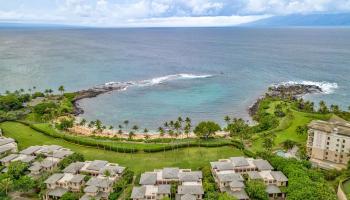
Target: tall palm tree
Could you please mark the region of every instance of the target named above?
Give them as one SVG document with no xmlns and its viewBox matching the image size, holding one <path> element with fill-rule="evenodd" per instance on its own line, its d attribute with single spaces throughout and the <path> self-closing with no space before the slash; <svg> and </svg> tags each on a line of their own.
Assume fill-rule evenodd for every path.
<svg viewBox="0 0 350 200">
<path fill-rule="evenodd" d="M 135 132 L 140 128 L 136 125 L 135 124 L 132 128 Z"/>
<path fill-rule="evenodd" d="M 64 86 L 62 84 L 60 87 L 59 85 L 58 91 L 62 92 L 61 93 L 62 96 L 65 90 Z"/>
<path fill-rule="evenodd" d="M 163 137 L 164 135 L 164 129 L 161 127 L 159 127 L 158 130 L 160 134 L 160 137 Z"/>
<path fill-rule="evenodd" d="M 229 116 L 225 116 L 224 119 L 227 124 L 227 126 L 230 122 L 231 118 Z"/>
<path fill-rule="evenodd" d="M 129 139 L 133 139 L 133 138 L 135 135 L 136 134 L 132 131 L 130 131 L 128 135 Z"/>
<path fill-rule="evenodd" d="M 125 124 L 125 129 L 127 132 L 129 121 L 129 120 L 125 120 L 123 123 Z"/>
</svg>

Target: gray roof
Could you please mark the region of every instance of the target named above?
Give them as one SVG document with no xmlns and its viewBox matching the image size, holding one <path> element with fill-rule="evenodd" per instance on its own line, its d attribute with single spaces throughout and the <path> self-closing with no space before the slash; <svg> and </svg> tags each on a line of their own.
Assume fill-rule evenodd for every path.
<svg viewBox="0 0 350 200">
<path fill-rule="evenodd" d="M 72 174 L 78 173 L 80 169 L 84 166 L 85 163 L 83 162 L 74 162 L 76 163 L 72 163 L 66 167 L 63 171 L 63 172 L 68 173 L 74 173 Z"/>
<path fill-rule="evenodd" d="M 98 187 L 96 186 L 90 185 L 86 187 L 85 186 L 84 191 L 86 193 L 96 193 L 98 191 Z"/>
<path fill-rule="evenodd" d="M 176 179 L 178 178 L 179 168 L 165 168 L 161 171 L 163 172 L 162 174 L 162 178 L 165 179 Z"/>
<path fill-rule="evenodd" d="M 43 145 L 45 146 L 40 146 L 40 152 L 42 153 L 46 153 L 51 154 L 52 152 L 52 154 L 56 151 L 57 151 L 62 148 L 61 146 L 57 145 Z"/>
<path fill-rule="evenodd" d="M 13 149 L 15 147 L 7 146 L 1 146 L 0 149 L 0 153 L 4 153 L 9 151 Z"/>
<path fill-rule="evenodd" d="M 288 178 L 280 171 L 271 171 L 270 173 L 274 178 L 275 179 L 280 182 L 284 182 L 288 181 Z"/>
<path fill-rule="evenodd" d="M 85 176 L 86 175 L 77 174 L 75 175 L 74 175 L 72 179 L 71 178 L 70 182 L 75 183 L 79 183 L 84 180 Z"/>
<path fill-rule="evenodd" d="M 249 166 L 249 164 L 247 160 L 245 159 L 247 158 L 241 157 L 231 157 L 230 159 L 234 166 L 236 167 L 240 167 Z"/>
<path fill-rule="evenodd" d="M 196 196 L 195 196 L 191 194 L 186 194 L 180 197 L 182 198 L 179 200 L 196 200 L 197 199 Z"/>
<path fill-rule="evenodd" d="M 140 186 L 142 187 L 134 187 L 131 194 L 131 198 L 136 199 L 141 199 L 145 197 L 146 189 L 146 187 L 144 186 Z"/>
<path fill-rule="evenodd" d="M 250 179 L 255 180 L 259 179 L 263 179 L 261 175 L 260 176 L 259 172 L 255 171 L 251 171 L 247 172 L 247 173 Z"/>
<path fill-rule="evenodd" d="M 233 164 L 230 162 L 212 162 L 211 164 L 212 168 L 215 168 L 221 171 L 229 170 L 233 170 L 234 168 Z"/>
<path fill-rule="evenodd" d="M 269 194 L 275 194 L 282 193 L 280 189 L 275 185 L 267 185 L 266 189 L 264 190 Z"/>
<path fill-rule="evenodd" d="M 231 188 L 244 188 L 245 186 L 243 182 L 241 181 L 233 180 L 235 181 L 230 182 L 229 184 Z"/>
<path fill-rule="evenodd" d="M 157 174 L 153 172 L 145 172 L 147 173 L 143 173 L 140 178 L 140 182 L 138 182 L 142 185 L 155 185 L 157 180 Z"/>
<path fill-rule="evenodd" d="M 38 146 L 31 146 L 19 152 L 22 154 L 30 155 L 34 153 L 40 149 L 42 147 Z"/>
<path fill-rule="evenodd" d="M 242 181 L 244 180 L 242 176 L 240 174 L 234 173 L 229 173 L 227 174 L 219 174 L 217 175 L 220 182 L 227 182 L 238 181 Z"/>
<path fill-rule="evenodd" d="M 204 194 L 204 191 L 201 185 L 180 185 L 182 186 L 178 186 L 178 194 L 182 195 L 183 194 L 189 194 L 200 195 Z"/>
<path fill-rule="evenodd" d="M 22 162 L 29 163 L 36 159 L 36 156 L 33 156 L 27 155 L 25 158 L 21 159 Z"/>
<path fill-rule="evenodd" d="M 52 161 L 48 159 L 44 159 L 44 160 L 40 162 L 40 164 L 42 167 L 49 168 L 57 164 L 57 162 L 56 161 Z"/>
<path fill-rule="evenodd" d="M 18 154 L 11 154 L 7 156 L 1 159 L 0 158 L 0 162 L 9 162 L 14 159 L 18 157 Z"/>
<path fill-rule="evenodd" d="M 158 192 L 156 193 L 161 194 L 170 194 L 171 192 L 171 185 L 158 185 Z"/>
<path fill-rule="evenodd" d="M 58 151 L 54 151 L 52 155 L 52 157 L 58 158 L 62 158 L 61 159 L 70 155 L 74 153 L 73 152 L 69 150 L 60 150 Z"/>
<path fill-rule="evenodd" d="M 9 138 L 1 137 L 0 140 L 0 146 L 15 142 L 15 140 L 11 138 Z"/>
<path fill-rule="evenodd" d="M 123 167 L 116 165 L 107 165 L 109 166 L 104 166 L 104 167 L 100 169 L 99 173 L 102 174 L 106 171 L 109 171 L 111 175 L 120 174 L 124 171 L 125 167 Z"/>
<path fill-rule="evenodd" d="M 85 194 L 78 200 L 93 200 L 91 199 L 97 200 L 102 199 L 98 196 L 93 197 L 87 194 Z"/>
<path fill-rule="evenodd" d="M 52 184 L 55 183 L 63 177 L 65 175 L 62 173 L 57 173 L 52 175 L 47 179 L 46 179 L 44 183 L 48 184 Z"/>
<path fill-rule="evenodd" d="M 243 190 L 237 191 L 228 191 L 229 194 L 233 196 L 239 200 L 245 200 L 249 199 L 249 197 L 245 191 L 246 190 L 241 189 Z"/>
<path fill-rule="evenodd" d="M 102 168 L 107 164 L 109 163 L 106 161 L 99 160 L 95 160 L 91 162 L 87 168 L 89 170 L 91 170 L 98 171 Z"/>
<path fill-rule="evenodd" d="M 97 177 L 93 177 L 91 178 L 90 178 L 88 182 L 87 181 L 86 185 L 91 186 L 95 186 L 103 188 L 105 188 L 109 187 L 112 183 L 112 181 L 108 180 L 110 179 Z"/>
<path fill-rule="evenodd" d="M 48 195 L 51 196 L 58 197 L 62 197 L 67 191 L 68 193 L 68 189 L 62 188 L 56 188 L 52 190 L 50 190 L 48 191 Z"/>
<path fill-rule="evenodd" d="M 259 171 L 272 170 L 274 169 L 270 164 L 268 161 L 261 159 L 257 159 L 253 161 L 254 165 L 258 168 Z"/>
<path fill-rule="evenodd" d="M 39 162 L 35 162 L 32 164 L 33 165 L 28 168 L 30 171 L 38 171 L 43 168 Z"/>
<path fill-rule="evenodd" d="M 180 172 L 179 175 L 179 180 L 183 182 L 196 182 L 201 180 L 202 178 L 202 172 L 200 171 L 195 171 L 191 172 Z"/>
</svg>

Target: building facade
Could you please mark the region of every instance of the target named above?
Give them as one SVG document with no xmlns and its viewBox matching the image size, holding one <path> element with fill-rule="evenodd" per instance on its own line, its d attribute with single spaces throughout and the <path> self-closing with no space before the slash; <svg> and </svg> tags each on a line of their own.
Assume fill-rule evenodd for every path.
<svg viewBox="0 0 350 200">
<path fill-rule="evenodd" d="M 341 168 L 345 167 L 348 162 L 350 158 L 349 154 L 350 150 L 350 123 L 340 120 L 336 120 L 332 119 L 328 121 L 315 120 L 311 122 L 308 126 L 309 130 L 308 129 L 307 151 L 311 161 L 321 167 L 326 168 Z"/>
</svg>

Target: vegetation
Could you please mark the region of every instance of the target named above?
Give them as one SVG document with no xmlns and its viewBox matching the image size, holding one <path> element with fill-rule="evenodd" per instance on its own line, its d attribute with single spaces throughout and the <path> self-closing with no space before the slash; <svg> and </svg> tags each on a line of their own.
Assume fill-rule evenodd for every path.
<svg viewBox="0 0 350 200">
<path fill-rule="evenodd" d="M 254 200 L 267 200 L 269 199 L 268 195 L 265 190 L 266 188 L 266 184 L 265 186 L 264 182 L 255 180 L 250 180 L 246 181 L 246 191 L 249 197 Z"/>
<path fill-rule="evenodd" d="M 204 166 L 211 161 L 229 157 L 243 155 L 243 152 L 231 146 L 215 147 L 210 148 L 196 147 L 181 149 L 175 149 L 171 151 L 152 153 L 152 157 L 149 153 L 140 152 L 133 154 L 120 153 L 99 147 L 100 148 L 93 148 L 68 142 L 60 138 L 52 138 L 52 137 L 41 133 L 23 124 L 16 122 L 5 122 L 0 124 L 0 128 L 2 129 L 5 136 L 13 138 L 18 142 L 19 150 L 34 145 L 43 145 L 56 144 L 68 148 L 77 153 L 84 155 L 85 159 L 90 160 L 98 159 L 117 163 L 121 165 L 129 168 L 136 173 L 147 171 L 151 171 L 158 168 L 175 166 L 185 168 L 197 169 L 202 166 Z"/>
<path fill-rule="evenodd" d="M 311 168 L 311 163 L 307 161 L 299 161 L 295 159 L 286 159 L 272 154 L 266 153 L 260 153 L 260 156 L 264 159 L 268 160 L 275 169 L 283 172 L 289 179 L 288 184 L 286 191 L 289 199 L 294 200 L 304 199 L 317 200 L 336 200 L 337 198 L 334 190 L 326 181 L 323 174 L 316 169 Z"/>
<path fill-rule="evenodd" d="M 126 193 L 126 188 L 130 188 L 132 187 L 131 183 L 132 184 L 134 176 L 134 172 L 133 172 L 127 168 L 128 169 L 125 169 L 122 176 L 118 181 L 113 187 L 113 192 L 110 194 L 109 199 L 110 200 L 116 200 L 121 197 L 123 199 L 125 199 L 127 197 L 128 197 Z"/>
<path fill-rule="evenodd" d="M 220 126 L 216 123 L 214 122 L 209 121 L 205 122 L 201 122 L 195 127 L 194 132 L 195 133 L 197 137 L 205 137 L 203 138 L 207 139 L 212 136 L 215 135 L 216 132 L 221 130 Z"/>
</svg>

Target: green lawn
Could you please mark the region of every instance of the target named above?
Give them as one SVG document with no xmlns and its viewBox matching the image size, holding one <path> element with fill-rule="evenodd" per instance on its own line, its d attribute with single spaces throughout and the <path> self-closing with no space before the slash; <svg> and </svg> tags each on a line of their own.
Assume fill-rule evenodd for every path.
<svg viewBox="0 0 350 200">
<path fill-rule="evenodd" d="M 278 127 L 267 132 L 272 133 L 276 135 L 274 148 L 280 148 L 280 144 L 287 140 L 287 139 L 295 141 L 301 144 L 305 144 L 307 139 L 307 134 L 301 135 L 296 134 L 296 127 L 306 125 L 311 121 L 316 119 L 327 120 L 331 117 L 331 114 L 327 114 L 309 113 L 301 112 L 294 110 L 288 103 L 285 109 L 289 108 L 291 112 L 284 117 L 280 119 L 280 122 Z M 262 142 L 263 144 L 263 138 L 260 137 L 254 141 L 250 149 L 250 150 L 255 151 L 259 151 L 263 149 Z M 267 111 L 272 114 L 274 111 L 274 106 L 280 102 L 276 101 L 272 101 Z"/>
<path fill-rule="evenodd" d="M 60 139 L 55 139 L 38 132 L 23 124 L 15 122 L 5 122 L 0 125 L 0 127 L 3 131 L 5 136 L 16 139 L 20 150 L 21 149 L 34 145 L 55 144 L 69 148 L 74 151 L 83 154 L 87 160 L 91 160 L 95 159 L 106 160 L 117 163 L 123 166 L 129 167 L 137 173 L 152 170 L 157 168 L 177 166 L 177 167 L 197 169 L 202 166 L 208 165 L 210 161 L 214 161 L 222 158 L 226 158 L 233 156 L 244 155 L 241 151 L 228 146 L 224 147 L 202 148 L 196 147 L 156 153 L 138 153 L 134 154 L 122 153 L 78 145 L 70 143 Z"/>
<path fill-rule="evenodd" d="M 343 182 L 343 187 L 344 191 L 348 196 L 350 193 L 350 180 L 346 180 L 348 181 Z"/>
</svg>

